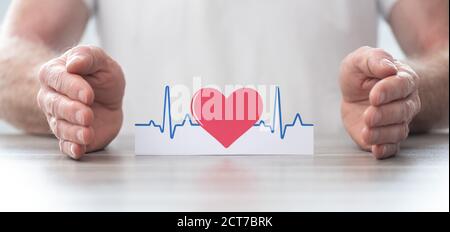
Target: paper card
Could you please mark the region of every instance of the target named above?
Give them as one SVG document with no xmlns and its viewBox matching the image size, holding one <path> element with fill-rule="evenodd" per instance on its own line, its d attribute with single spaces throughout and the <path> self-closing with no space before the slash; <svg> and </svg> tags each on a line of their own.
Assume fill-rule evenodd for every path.
<svg viewBox="0 0 450 232">
<path fill-rule="evenodd" d="M 314 153 L 314 125 L 303 122 L 300 114 L 293 115 L 291 122 L 283 123 L 282 116 L 280 90 L 276 87 L 273 111 L 273 116 L 269 122 L 260 119 L 262 108 L 262 99 L 257 90 L 246 88 L 237 89 L 226 98 L 220 91 L 210 88 L 202 88 L 192 96 L 191 105 L 191 114 L 186 114 L 182 120 L 174 121 L 171 113 L 170 88 L 166 86 L 165 93 L 163 115 L 160 121 L 151 120 L 147 123 L 135 123 L 135 154 L 140 155 L 271 155 L 310 155 Z M 228 116 L 227 112 L 234 112 Z M 239 109 L 243 109 L 242 114 Z"/>
</svg>

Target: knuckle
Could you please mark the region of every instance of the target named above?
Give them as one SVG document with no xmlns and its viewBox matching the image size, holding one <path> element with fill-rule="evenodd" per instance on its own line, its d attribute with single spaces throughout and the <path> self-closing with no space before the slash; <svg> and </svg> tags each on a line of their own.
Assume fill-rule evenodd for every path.
<svg viewBox="0 0 450 232">
<path fill-rule="evenodd" d="M 417 73 L 414 70 L 411 66 L 407 64 L 402 62 L 398 62 L 401 66 L 401 68 L 412 76 L 414 77 L 418 77 Z"/>
<path fill-rule="evenodd" d="M 407 100 L 405 104 L 405 109 L 407 112 L 405 113 L 406 121 L 406 122 L 410 122 L 416 114 L 420 111 L 419 106 L 414 99 L 409 99 L 411 100 Z"/>
<path fill-rule="evenodd" d="M 397 77 L 399 78 L 400 82 L 403 87 L 404 88 L 410 91 L 415 90 L 416 90 L 419 88 L 419 84 L 417 75 L 412 72 L 408 71 L 400 71 L 399 73 L 398 71 Z"/>
<path fill-rule="evenodd" d="M 53 85 L 55 89 L 55 90 L 60 91 L 62 89 L 63 83 L 63 72 L 62 72 L 59 70 L 55 70 L 54 74 Z"/>
<path fill-rule="evenodd" d="M 421 110 L 422 106 L 422 102 L 420 97 L 418 93 L 416 93 L 416 98 L 415 96 L 416 102 L 415 100 L 416 104 L 416 109 L 415 114 L 418 114 Z"/>
<path fill-rule="evenodd" d="M 43 94 L 44 90 L 43 89 L 39 89 L 38 93 L 36 97 L 37 104 L 39 108 L 39 109 L 43 110 L 43 109 L 44 103 L 43 105 L 44 99 L 44 92 Z"/>
<path fill-rule="evenodd" d="M 48 122 L 50 128 L 53 134 L 58 137 L 58 128 L 57 130 L 58 123 L 55 117 L 49 117 Z"/>
<path fill-rule="evenodd" d="M 47 84 L 48 85 L 53 86 L 53 88 L 57 88 L 56 87 L 58 83 L 57 83 L 61 77 L 64 71 L 64 69 L 55 62 L 57 61 L 53 62 L 50 62 L 46 65 L 44 70 L 46 70 L 42 72 L 42 77 L 43 83 Z"/>
<path fill-rule="evenodd" d="M 419 83 L 419 77 L 418 75 L 411 67 L 407 66 L 402 68 L 405 70 L 403 71 L 407 73 L 409 78 L 413 85 L 418 87 Z"/>
<path fill-rule="evenodd" d="M 60 99 L 59 101 L 59 96 L 56 94 L 52 94 L 54 93 L 47 95 L 46 105 L 47 111 L 51 114 L 55 116 L 56 110 L 58 106 Z"/>
<path fill-rule="evenodd" d="M 404 121 L 408 121 L 410 116 L 409 117 L 410 113 L 411 106 L 410 104 L 411 102 L 410 101 L 406 101 L 403 105 L 402 103 L 401 111 L 401 115 L 403 119 L 404 117 Z"/>
<path fill-rule="evenodd" d="M 49 68 L 49 63 L 44 63 L 46 64 L 43 64 L 40 68 L 38 72 L 38 78 L 41 84 L 47 83 L 46 82 L 47 75 Z"/>
<path fill-rule="evenodd" d="M 412 79 L 417 90 L 418 88 L 419 90 L 420 84 L 420 77 L 418 76 L 419 75 L 414 72 L 416 71 L 412 71 Z"/>
<path fill-rule="evenodd" d="M 61 133 L 60 135 L 61 131 L 60 128 L 61 124 L 60 121 L 55 118 L 53 119 L 54 123 L 53 121 L 54 125 L 54 134 L 59 138 L 61 137 Z"/>
<path fill-rule="evenodd" d="M 52 102 L 52 105 L 51 110 L 52 114 L 56 116 L 57 114 L 60 103 L 60 98 L 58 96 L 54 95 L 55 96 L 51 98 L 54 99 L 50 102 Z"/>
<path fill-rule="evenodd" d="M 403 81 L 404 91 L 405 89 L 405 94 L 409 94 L 412 91 L 416 89 L 417 89 L 417 87 L 413 78 L 411 75 L 409 75 L 405 78 L 401 79 Z"/>
<path fill-rule="evenodd" d="M 53 70 L 57 64 L 57 58 L 53 59 L 52 59 L 41 65 L 38 72 L 38 76 L 39 80 L 43 83 L 46 83 L 46 81 L 50 73 L 52 73 Z"/>
<path fill-rule="evenodd" d="M 64 140 L 60 139 L 59 140 L 59 147 L 60 151 L 64 153 L 64 142 L 65 144 Z"/>
<path fill-rule="evenodd" d="M 414 100 L 409 100 L 408 102 L 409 108 L 408 106 L 409 114 L 409 118 L 411 121 L 414 116 L 415 116 L 416 112 L 418 112 L 418 106 L 415 102 Z"/>
</svg>

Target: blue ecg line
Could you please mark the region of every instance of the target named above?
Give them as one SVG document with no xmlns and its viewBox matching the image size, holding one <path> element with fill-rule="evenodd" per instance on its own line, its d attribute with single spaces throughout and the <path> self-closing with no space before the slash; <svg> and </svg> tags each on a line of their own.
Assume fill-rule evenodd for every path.
<svg viewBox="0 0 450 232">
<path fill-rule="evenodd" d="M 164 101 L 163 114 L 162 124 L 158 124 L 153 120 L 151 120 L 147 123 L 140 124 L 140 123 L 135 124 L 136 127 L 150 127 L 152 126 L 159 129 L 161 133 L 165 133 L 166 122 L 166 118 L 168 119 L 169 133 L 171 139 L 173 139 L 177 128 L 185 126 L 186 122 L 191 126 L 200 126 L 200 124 L 194 122 L 188 113 L 181 122 L 173 124 L 171 113 L 170 86 L 166 86 L 165 89 Z M 296 114 L 292 122 L 293 123 L 283 124 L 281 105 L 281 96 L 279 87 L 276 87 L 275 96 L 273 117 L 271 121 L 271 125 L 267 125 L 265 121 L 261 120 L 253 125 L 256 127 L 261 127 L 269 128 L 271 133 L 275 133 L 276 119 L 277 113 L 278 111 L 278 120 L 280 129 L 279 130 L 281 139 L 284 139 L 288 127 L 294 127 L 297 122 L 304 127 L 310 127 L 315 126 L 312 124 L 304 123 L 299 113 Z M 167 117 L 165 116 L 167 111 Z"/>
</svg>

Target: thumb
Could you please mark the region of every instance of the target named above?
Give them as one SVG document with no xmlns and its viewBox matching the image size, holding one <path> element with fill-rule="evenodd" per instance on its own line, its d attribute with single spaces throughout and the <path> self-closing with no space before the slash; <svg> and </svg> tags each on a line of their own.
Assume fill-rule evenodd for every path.
<svg viewBox="0 0 450 232">
<path fill-rule="evenodd" d="M 110 58 L 104 53 L 102 49 L 92 46 L 78 46 L 71 49 L 65 54 L 66 58 L 66 66 L 67 72 L 74 74 L 83 75 L 91 75 L 97 72 L 102 70 L 105 66 L 106 60 Z"/>
<path fill-rule="evenodd" d="M 380 80 L 396 74 L 398 70 L 394 62 L 394 58 L 388 53 L 382 49 L 367 47 L 362 47 L 347 56 L 342 62 L 340 72 L 340 87 L 345 101 L 358 101 L 367 99 L 371 88 Z"/>
<path fill-rule="evenodd" d="M 368 77 L 373 78 L 382 79 L 386 77 L 391 76 L 396 74 L 398 70 L 394 62 L 394 58 L 387 52 L 379 48 L 363 47 L 348 56 L 348 64 L 347 71 L 354 74 L 361 73 L 364 77 Z"/>
</svg>

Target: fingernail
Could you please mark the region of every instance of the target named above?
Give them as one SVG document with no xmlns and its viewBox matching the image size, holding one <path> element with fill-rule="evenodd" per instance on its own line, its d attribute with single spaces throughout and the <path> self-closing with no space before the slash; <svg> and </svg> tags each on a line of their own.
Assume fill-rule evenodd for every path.
<svg viewBox="0 0 450 232">
<path fill-rule="evenodd" d="M 409 73 L 402 71 L 398 72 L 397 75 L 398 77 L 407 78 L 411 77 L 411 75 Z"/>
<path fill-rule="evenodd" d="M 84 143 L 84 139 L 83 132 L 81 129 L 77 131 L 77 136 L 78 140 L 82 142 L 83 143 Z"/>
<path fill-rule="evenodd" d="M 74 158 L 76 158 L 75 150 L 75 146 L 76 145 L 72 144 L 70 146 L 71 157 Z"/>
<path fill-rule="evenodd" d="M 398 71 L 398 70 L 394 63 L 387 59 L 382 59 L 381 62 L 382 65 L 388 67 L 392 68 Z"/>
<path fill-rule="evenodd" d="M 87 95 L 85 90 L 81 90 L 78 92 L 78 96 L 79 100 L 83 102 L 83 103 L 87 103 Z"/>
<path fill-rule="evenodd" d="M 77 123 L 82 124 L 84 123 L 83 116 L 83 114 L 81 110 L 80 110 L 78 111 L 77 111 L 75 115 Z"/>
<path fill-rule="evenodd" d="M 383 92 L 382 91 L 379 95 L 378 102 L 378 104 L 383 104 L 386 99 L 386 94 Z"/>
<path fill-rule="evenodd" d="M 374 126 L 378 125 L 381 120 L 381 113 L 377 111 L 376 110 L 373 116 L 372 123 L 371 127 L 372 126 Z"/>
<path fill-rule="evenodd" d="M 76 62 L 78 62 L 82 60 L 82 57 L 78 56 L 72 56 L 67 62 L 66 66 L 69 66 Z"/>
</svg>

